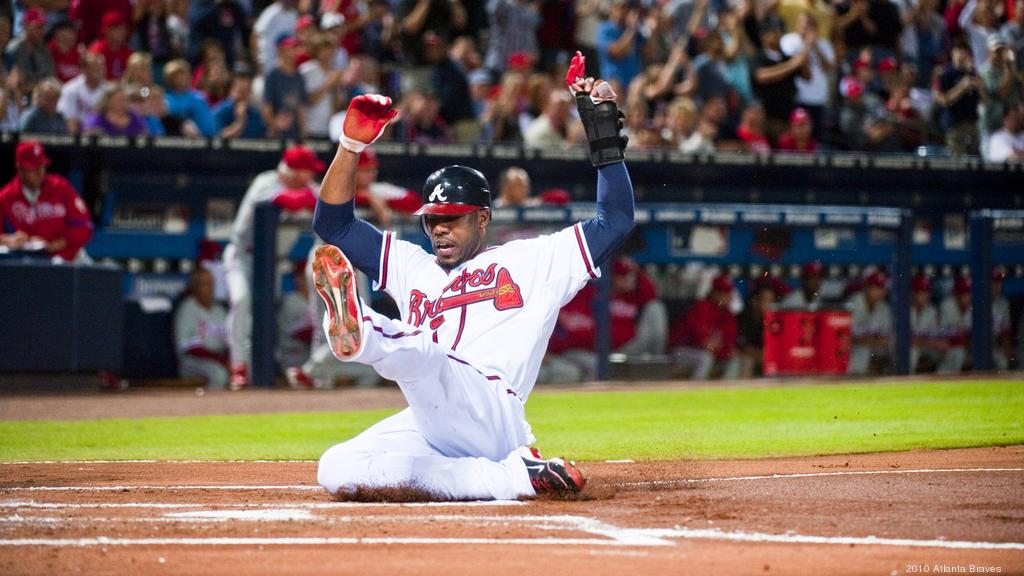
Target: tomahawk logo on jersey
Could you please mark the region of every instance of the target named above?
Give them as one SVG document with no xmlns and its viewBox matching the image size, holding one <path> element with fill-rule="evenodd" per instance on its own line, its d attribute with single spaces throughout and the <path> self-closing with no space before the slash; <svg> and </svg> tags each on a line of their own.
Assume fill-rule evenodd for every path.
<svg viewBox="0 0 1024 576">
<path fill-rule="evenodd" d="M 469 359 L 484 373 L 501 375 L 524 400 L 531 390 L 557 317 L 557 310 L 571 299 L 589 279 L 598 277 L 600 271 L 594 266 L 580 223 L 551 235 L 515 241 L 489 249 L 447 272 L 436 263 L 436 258 L 415 244 L 400 240 L 391 231 L 383 234 L 378 288 L 387 292 L 398 304 L 404 323 L 431 330 L 434 341 Z"/>
</svg>

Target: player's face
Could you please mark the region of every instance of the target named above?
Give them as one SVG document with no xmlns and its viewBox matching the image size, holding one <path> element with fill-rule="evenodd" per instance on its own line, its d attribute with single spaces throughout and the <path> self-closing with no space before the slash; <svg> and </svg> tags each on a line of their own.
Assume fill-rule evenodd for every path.
<svg viewBox="0 0 1024 576">
<path fill-rule="evenodd" d="M 718 307 L 722 308 L 726 308 L 729 306 L 731 298 L 731 293 L 727 291 L 716 290 L 712 292 L 712 300 Z"/>
<path fill-rule="evenodd" d="M 971 305 L 971 295 L 968 291 L 967 293 L 961 293 L 956 295 L 957 302 L 960 309 L 967 310 Z"/>
<path fill-rule="evenodd" d="M 302 169 L 292 169 L 289 173 L 283 174 L 280 177 L 281 182 L 289 189 L 300 189 L 310 184 L 313 178 L 313 171 Z"/>
<path fill-rule="evenodd" d="M 821 279 L 819 275 L 815 274 L 812 274 L 803 276 L 802 280 L 804 291 L 808 293 L 816 294 L 820 291 L 821 285 Z"/>
<path fill-rule="evenodd" d="M 193 280 L 192 292 L 197 302 L 206 307 L 211 306 L 214 300 L 214 280 L 212 274 L 207 271 L 204 270 L 197 272 Z"/>
<path fill-rule="evenodd" d="M 920 290 L 913 292 L 912 296 L 915 307 L 919 308 L 923 308 L 930 303 L 931 296 L 929 291 Z"/>
<path fill-rule="evenodd" d="M 455 267 L 478 254 L 484 248 L 486 227 L 489 222 L 490 214 L 489 210 L 477 210 L 468 214 L 459 216 L 445 215 L 425 215 L 423 220 L 425 229 L 430 239 L 438 264 L 449 269 Z"/>
<path fill-rule="evenodd" d="M 46 167 L 41 167 L 36 169 L 31 169 L 19 168 L 18 170 L 22 184 L 26 187 L 35 190 L 39 189 L 45 177 L 46 171 Z"/>
<path fill-rule="evenodd" d="M 886 292 L 884 288 L 877 286 L 867 286 L 865 293 L 868 300 L 873 303 L 881 302 L 885 298 Z"/>
</svg>

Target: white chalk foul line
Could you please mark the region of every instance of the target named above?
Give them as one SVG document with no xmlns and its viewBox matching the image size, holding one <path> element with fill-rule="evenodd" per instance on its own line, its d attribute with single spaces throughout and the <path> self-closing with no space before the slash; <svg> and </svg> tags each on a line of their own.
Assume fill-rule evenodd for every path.
<svg viewBox="0 0 1024 576">
<path fill-rule="evenodd" d="M 727 532 L 714 529 L 697 529 L 676 528 L 672 529 L 642 529 L 636 530 L 650 536 L 664 538 L 705 539 L 745 542 L 808 544 L 855 545 L 962 549 L 1001 550 L 1024 550 L 1024 543 L 1009 542 L 1005 543 L 962 541 L 901 539 L 897 538 L 881 538 L 873 536 L 859 537 L 835 537 L 789 534 L 776 534 L 741 532 Z"/>
<path fill-rule="evenodd" d="M 65 491 L 118 491 L 122 492 L 142 490 L 160 490 L 175 491 L 196 490 L 255 491 L 326 491 L 323 487 L 316 485 L 116 485 L 112 486 L 40 486 L 0 487 L 0 491 L 56 492 Z"/>
<path fill-rule="evenodd" d="M 31 500 L 0 500 L 0 508 L 59 509 L 110 509 L 125 508 L 182 509 L 209 508 L 214 505 L 219 508 L 246 509 L 273 508 L 333 509 L 367 508 L 384 507 L 411 508 L 483 507 L 525 506 L 528 502 L 511 500 L 407 503 L 361 502 L 330 502 L 224 503 L 208 504 L 186 503 L 158 503 L 136 502 L 114 503 L 61 503 L 39 502 Z"/>
<path fill-rule="evenodd" d="M 101 464 L 148 464 L 152 463 L 159 464 L 193 464 L 258 463 L 283 464 L 304 463 L 317 463 L 317 460 L 243 460 L 239 459 L 225 460 L 201 460 L 195 459 L 173 460 L 139 459 L 132 460 L 53 460 L 31 461 L 0 461 L 0 466 L 9 465 L 33 465 L 37 464 L 58 465 Z"/>
<path fill-rule="evenodd" d="M 843 476 L 859 476 L 905 474 L 932 474 L 982 472 L 1024 472 L 1024 468 L 950 468 L 946 469 L 926 469 L 849 471 L 777 474 L 727 477 L 688 478 L 665 480 L 658 480 L 622 483 L 623 486 L 649 486 L 734 481 L 746 481 Z"/>
<path fill-rule="evenodd" d="M 220 537 L 198 538 L 114 538 L 105 537 L 70 539 L 29 538 L 23 539 L 0 539 L 0 546 L 21 547 L 170 546 L 245 546 L 268 545 L 278 546 L 301 545 L 370 545 L 379 544 L 402 545 L 538 545 L 627 546 L 658 546 L 671 545 L 662 538 L 702 539 L 741 542 L 799 544 L 850 545 L 985 550 L 1024 550 L 1024 543 L 1002 543 L 878 538 L 874 537 L 832 537 L 786 534 L 773 534 L 730 532 L 700 529 L 620 529 L 626 539 L 570 538 L 440 538 L 416 537 L 284 537 L 276 538 Z"/>
<path fill-rule="evenodd" d="M 622 543 L 612 540 L 580 538 L 512 538 L 506 539 L 484 538 L 438 538 L 416 537 L 313 537 L 251 538 L 226 537 L 222 538 L 151 538 L 139 539 L 98 537 L 77 539 L 18 539 L 0 540 L 0 546 L 92 547 L 99 546 L 285 546 L 294 545 L 307 546 L 330 545 L 500 545 L 622 546 Z"/>
</svg>

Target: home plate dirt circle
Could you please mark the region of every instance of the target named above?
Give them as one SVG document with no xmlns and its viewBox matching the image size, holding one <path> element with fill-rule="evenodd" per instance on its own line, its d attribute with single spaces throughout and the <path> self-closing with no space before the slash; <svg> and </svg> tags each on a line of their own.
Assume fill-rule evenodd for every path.
<svg viewBox="0 0 1024 576">
<path fill-rule="evenodd" d="M 552 570 L 582 574 L 857 574 L 980 573 L 1024 574 L 1024 446 L 994 448 L 745 461 L 595 462 L 582 464 L 591 479 L 588 497 L 577 501 L 448 502 L 407 504 L 336 502 L 314 483 L 316 462 L 84 462 L 0 463 L 0 574 L 80 573 L 295 574 L 311 573 L 392 574 L 452 573 L 460 569 L 497 576 Z"/>
</svg>

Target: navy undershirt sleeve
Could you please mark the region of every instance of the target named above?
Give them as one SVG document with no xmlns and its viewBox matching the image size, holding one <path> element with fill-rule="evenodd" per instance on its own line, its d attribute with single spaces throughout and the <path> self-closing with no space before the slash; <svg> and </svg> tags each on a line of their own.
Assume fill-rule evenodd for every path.
<svg viewBox="0 0 1024 576">
<path fill-rule="evenodd" d="M 583 222 L 582 226 L 594 264 L 599 267 L 607 260 L 618 246 L 623 242 L 634 227 L 634 201 L 632 184 L 624 162 L 620 162 L 603 166 L 598 169 L 597 199 L 597 209 L 595 217 Z"/>
<path fill-rule="evenodd" d="M 339 247 L 354 266 L 373 280 L 379 281 L 379 268 L 383 235 L 381 231 L 364 220 L 355 218 L 353 201 L 342 204 L 329 204 L 318 199 L 314 215 L 313 224 L 314 231 L 325 242 Z"/>
</svg>

